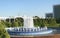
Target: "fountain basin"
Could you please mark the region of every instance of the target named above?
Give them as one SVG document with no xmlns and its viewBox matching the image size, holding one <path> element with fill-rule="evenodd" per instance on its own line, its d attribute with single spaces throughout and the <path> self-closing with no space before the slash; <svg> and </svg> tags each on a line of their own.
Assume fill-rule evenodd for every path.
<svg viewBox="0 0 60 38">
<path fill-rule="evenodd" d="M 32 36 L 36 35 L 40 35 L 49 34 L 53 32 L 54 31 L 50 29 L 40 28 L 14 28 L 12 29 L 7 29 L 8 33 L 11 35 L 19 35 L 24 36 L 28 35 L 29 36 L 34 35 Z"/>
</svg>

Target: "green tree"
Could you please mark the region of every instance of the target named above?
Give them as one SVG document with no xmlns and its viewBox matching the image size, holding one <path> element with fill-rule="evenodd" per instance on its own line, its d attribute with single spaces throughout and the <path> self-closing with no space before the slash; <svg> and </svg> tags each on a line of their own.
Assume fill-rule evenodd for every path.
<svg viewBox="0 0 60 38">
<path fill-rule="evenodd" d="M 44 19 L 41 18 L 37 16 L 35 16 L 33 20 L 34 20 L 34 24 L 37 28 L 37 26 L 42 27 L 46 26 L 45 25 L 45 23 Z"/>
<path fill-rule="evenodd" d="M 19 17 L 20 18 L 16 18 L 15 21 L 18 22 L 18 26 L 23 26 L 23 22 L 24 22 L 23 18 Z"/>
<path fill-rule="evenodd" d="M 33 18 L 35 28 L 36 27 L 40 26 L 40 18 L 37 16 L 34 16 Z"/>
<path fill-rule="evenodd" d="M 0 38 L 10 38 L 10 37 L 6 30 L 5 31 L 5 26 L 4 28 L 3 24 L 0 23 Z"/>
<path fill-rule="evenodd" d="M 6 20 L 5 25 L 7 27 L 11 27 L 11 22 L 7 22 Z"/>
<path fill-rule="evenodd" d="M 60 23 L 60 18 L 57 18 L 56 21 L 59 25 Z"/>
<path fill-rule="evenodd" d="M 57 27 L 57 24 L 55 19 L 53 18 L 52 18 L 48 19 L 49 28 L 50 27 Z"/>
<path fill-rule="evenodd" d="M 6 27 L 5 24 L 4 20 L 1 20 L 0 24 L 1 24 L 5 27 Z"/>
<path fill-rule="evenodd" d="M 11 27 L 18 27 L 18 22 L 12 22 Z"/>
</svg>

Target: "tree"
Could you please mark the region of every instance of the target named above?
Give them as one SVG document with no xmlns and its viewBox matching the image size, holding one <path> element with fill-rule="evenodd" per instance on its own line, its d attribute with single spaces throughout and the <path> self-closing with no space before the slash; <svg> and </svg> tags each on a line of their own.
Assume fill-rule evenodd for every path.
<svg viewBox="0 0 60 38">
<path fill-rule="evenodd" d="M 49 18 L 48 21 L 49 27 L 57 27 L 57 24 L 55 19 L 53 18 Z"/>
<path fill-rule="evenodd" d="M 18 22 L 12 22 L 11 27 L 18 27 Z"/>
<path fill-rule="evenodd" d="M 37 26 L 42 27 L 44 27 L 45 26 L 44 21 L 44 19 L 42 19 L 37 16 L 35 16 L 33 20 L 34 20 L 34 24 L 37 28 Z"/>
<path fill-rule="evenodd" d="M 18 26 L 23 26 L 23 22 L 24 22 L 23 18 L 19 17 L 14 20 L 17 22 L 18 22 Z"/>
<path fill-rule="evenodd" d="M 6 31 L 4 26 L 2 26 L 4 25 L 0 23 L 0 38 L 10 38 L 10 37 L 7 31 Z"/>
<path fill-rule="evenodd" d="M 60 23 L 60 18 L 57 18 L 56 21 L 59 25 Z"/>
<path fill-rule="evenodd" d="M 35 28 L 36 27 L 40 26 L 40 18 L 37 16 L 34 16 L 33 18 Z"/>
<path fill-rule="evenodd" d="M 11 23 L 6 21 L 5 24 L 6 27 L 11 27 Z"/>
<path fill-rule="evenodd" d="M 0 24 L 1 24 L 5 27 L 6 27 L 5 24 L 4 20 L 1 20 Z"/>
</svg>

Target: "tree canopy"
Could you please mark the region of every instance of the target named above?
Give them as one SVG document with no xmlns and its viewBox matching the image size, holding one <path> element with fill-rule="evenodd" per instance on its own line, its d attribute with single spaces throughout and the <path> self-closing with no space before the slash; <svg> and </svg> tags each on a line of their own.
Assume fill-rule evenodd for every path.
<svg viewBox="0 0 60 38">
<path fill-rule="evenodd" d="M 6 32 L 4 25 L 3 27 L 3 23 L 2 25 L 0 21 L 0 38 L 10 38 L 10 37 L 7 31 Z"/>
</svg>

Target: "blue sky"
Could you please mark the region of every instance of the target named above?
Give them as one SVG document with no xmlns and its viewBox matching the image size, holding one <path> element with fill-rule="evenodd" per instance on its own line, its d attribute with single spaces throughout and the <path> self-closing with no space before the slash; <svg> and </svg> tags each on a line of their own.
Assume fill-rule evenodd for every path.
<svg viewBox="0 0 60 38">
<path fill-rule="evenodd" d="M 0 0 L 0 16 L 15 16 L 20 15 L 21 16 L 25 15 L 30 16 L 36 16 L 45 17 L 45 14 L 48 13 L 53 12 L 53 5 L 60 4 L 60 0 Z"/>
</svg>

